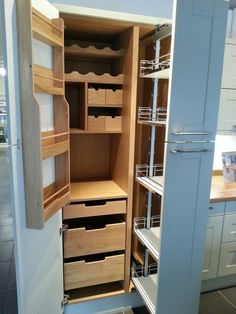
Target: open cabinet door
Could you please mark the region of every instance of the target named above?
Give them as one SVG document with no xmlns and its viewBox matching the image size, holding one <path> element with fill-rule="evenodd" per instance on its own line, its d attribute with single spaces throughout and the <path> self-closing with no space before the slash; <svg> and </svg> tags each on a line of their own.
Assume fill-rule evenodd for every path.
<svg viewBox="0 0 236 314">
<path fill-rule="evenodd" d="M 24 185 L 22 178 L 22 171 L 18 176 L 18 187 L 15 191 L 16 197 L 20 198 L 19 206 L 20 210 L 19 216 L 16 220 L 17 252 L 18 275 L 20 303 L 19 314 L 59 314 L 63 312 L 63 299 L 64 295 L 63 282 L 63 260 L 61 230 L 62 217 L 60 208 L 66 204 L 69 197 L 68 159 L 69 155 L 68 143 L 69 139 L 67 122 L 68 114 L 68 106 L 64 99 L 63 43 L 58 40 L 57 31 L 59 30 L 62 41 L 64 36 L 63 29 L 63 21 L 58 18 L 59 12 L 47 0 L 35 0 L 31 1 L 17 0 L 16 14 L 17 19 L 20 93 L 22 140 L 22 153 L 24 165 Z M 58 67 L 55 63 L 61 57 L 62 62 Z M 22 169 L 22 163 L 17 166 Z M 62 111 L 58 114 L 58 107 Z M 23 196 L 25 191 L 25 201 Z"/>
</svg>

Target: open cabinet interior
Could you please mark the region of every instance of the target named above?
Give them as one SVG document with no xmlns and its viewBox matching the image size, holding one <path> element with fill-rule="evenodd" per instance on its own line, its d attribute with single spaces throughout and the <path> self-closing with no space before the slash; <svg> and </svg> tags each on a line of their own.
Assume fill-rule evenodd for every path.
<svg viewBox="0 0 236 314">
<path fill-rule="evenodd" d="M 130 291 L 132 207 L 134 156 L 134 140 L 136 117 L 136 100 L 138 69 L 139 37 L 152 30 L 154 26 L 146 26 L 140 27 L 132 23 L 107 20 L 61 14 L 65 24 L 65 96 L 69 105 L 70 119 L 70 169 L 71 185 L 70 204 L 63 209 L 64 224 L 68 226 L 64 234 L 64 266 L 65 290 L 71 303 Z"/>
</svg>

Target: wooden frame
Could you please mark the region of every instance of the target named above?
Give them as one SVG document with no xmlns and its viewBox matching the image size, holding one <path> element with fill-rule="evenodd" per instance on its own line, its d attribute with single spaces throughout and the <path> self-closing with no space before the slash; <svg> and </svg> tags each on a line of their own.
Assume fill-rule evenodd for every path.
<svg viewBox="0 0 236 314">
<path fill-rule="evenodd" d="M 64 27 L 62 19 L 54 19 L 50 20 L 34 9 L 32 9 L 30 1 L 26 3 L 21 0 L 17 0 L 17 12 L 19 35 L 19 53 L 21 104 L 23 147 L 24 169 L 26 214 L 27 228 L 42 229 L 46 221 L 57 211 L 69 202 L 69 138 L 68 105 L 64 97 Z M 35 100 L 34 92 L 53 95 L 53 110 L 54 130 L 49 132 L 41 132 L 40 119 L 40 104 Z M 34 38 L 52 47 L 53 70 L 37 65 L 33 65 L 32 48 L 32 39 Z M 43 188 L 42 159 L 55 158 L 55 182 Z"/>
</svg>

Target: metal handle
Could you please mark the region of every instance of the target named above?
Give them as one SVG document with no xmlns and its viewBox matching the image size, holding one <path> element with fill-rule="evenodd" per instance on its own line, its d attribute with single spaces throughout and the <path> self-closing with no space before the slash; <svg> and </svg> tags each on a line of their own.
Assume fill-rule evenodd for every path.
<svg viewBox="0 0 236 314">
<path fill-rule="evenodd" d="M 173 135 L 194 135 L 192 136 L 199 135 L 210 135 L 210 133 L 208 132 L 172 132 Z"/>
<path fill-rule="evenodd" d="M 171 152 L 175 154 L 180 153 L 197 153 L 206 152 L 210 152 L 212 151 L 207 149 L 203 149 L 187 150 L 183 150 L 177 149 L 175 150 L 171 150 Z"/>
</svg>

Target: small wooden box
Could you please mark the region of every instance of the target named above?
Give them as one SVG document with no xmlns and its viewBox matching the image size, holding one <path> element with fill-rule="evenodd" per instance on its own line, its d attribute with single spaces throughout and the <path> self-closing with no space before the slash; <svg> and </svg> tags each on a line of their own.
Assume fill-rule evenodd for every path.
<svg viewBox="0 0 236 314">
<path fill-rule="evenodd" d="M 105 116 L 88 116 L 88 130 L 103 131 L 105 130 Z"/>
<path fill-rule="evenodd" d="M 86 263 L 84 260 L 76 262 L 64 263 L 65 285 L 65 290 L 69 290 L 79 288 L 96 285 L 102 284 L 110 282 L 119 281 L 124 280 L 124 254 L 119 254 L 121 255 L 107 256 L 104 260 L 100 260 Z"/>
<path fill-rule="evenodd" d="M 104 106 L 106 102 L 105 97 L 106 99 L 105 93 L 106 95 L 105 89 L 98 89 L 98 90 L 91 88 L 89 88 L 88 91 L 88 105 L 91 106 L 100 106 L 98 105 Z"/>
<path fill-rule="evenodd" d="M 126 222 L 117 222 L 119 223 L 106 224 L 105 228 L 97 229 L 87 230 L 83 227 L 79 228 L 68 229 L 65 233 L 64 240 L 64 257 L 67 258 L 71 257 L 88 255 L 102 253 L 114 251 L 125 250 L 125 238 Z"/>
<path fill-rule="evenodd" d="M 73 204 L 68 205 L 63 208 L 63 219 L 71 219 L 76 218 L 89 217 L 107 215 L 123 213 L 126 213 L 126 200 L 116 200 L 114 201 L 105 201 L 101 203 L 103 204 L 94 204 L 94 202 L 89 202 L 78 204 Z"/>
<path fill-rule="evenodd" d="M 114 91 L 110 89 L 106 89 L 106 105 L 121 107 L 123 102 L 123 91 L 121 90 L 116 90 Z"/>
<path fill-rule="evenodd" d="M 106 116 L 105 119 L 105 130 L 108 131 L 114 131 L 121 132 L 122 128 L 122 121 L 121 116 L 112 117 L 108 116 Z"/>
</svg>

